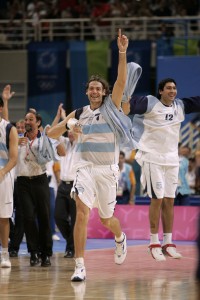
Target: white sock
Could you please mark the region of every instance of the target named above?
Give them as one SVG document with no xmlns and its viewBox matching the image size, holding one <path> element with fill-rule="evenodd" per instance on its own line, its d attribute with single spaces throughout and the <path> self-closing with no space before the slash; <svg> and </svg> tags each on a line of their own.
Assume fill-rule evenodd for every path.
<svg viewBox="0 0 200 300">
<path fill-rule="evenodd" d="M 76 265 L 76 266 L 79 265 L 80 266 L 84 266 L 84 258 L 82 257 L 78 258 L 75 259 Z"/>
<path fill-rule="evenodd" d="M 163 233 L 163 245 L 170 244 L 172 244 L 172 233 Z"/>
<path fill-rule="evenodd" d="M 2 252 L 6 253 L 5 252 L 7 253 L 8 252 L 8 248 L 3 248 L 2 246 L 1 252 L 4 253 Z"/>
<path fill-rule="evenodd" d="M 123 232 L 119 238 L 118 239 L 115 235 L 115 241 L 119 243 L 123 241 L 124 239 L 124 235 Z"/>
<path fill-rule="evenodd" d="M 152 234 L 151 232 L 150 237 L 150 244 L 160 244 L 159 237 L 158 238 L 158 233 L 156 234 Z"/>
</svg>

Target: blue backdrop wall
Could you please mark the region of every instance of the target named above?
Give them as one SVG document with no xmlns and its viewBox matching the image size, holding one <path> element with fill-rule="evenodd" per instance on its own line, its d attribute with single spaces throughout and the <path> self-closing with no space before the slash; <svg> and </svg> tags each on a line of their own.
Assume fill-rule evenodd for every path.
<svg viewBox="0 0 200 300">
<path fill-rule="evenodd" d="M 164 57 L 157 57 L 157 80 L 156 85 L 161 79 L 169 77 L 175 79 L 177 84 L 177 88 L 178 94 L 176 95 L 180 98 L 200 95 L 200 56 L 181 56 L 177 57 L 173 56 L 166 56 Z M 189 114 L 191 115 L 186 115 L 186 119 L 183 123 L 183 125 L 194 117 L 197 114 Z"/>
</svg>

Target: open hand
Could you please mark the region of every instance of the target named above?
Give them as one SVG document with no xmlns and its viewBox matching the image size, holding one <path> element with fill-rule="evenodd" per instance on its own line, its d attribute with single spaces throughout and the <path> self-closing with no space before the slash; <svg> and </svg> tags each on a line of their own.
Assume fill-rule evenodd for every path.
<svg viewBox="0 0 200 300">
<path fill-rule="evenodd" d="M 11 86 L 10 85 L 6 85 L 4 88 L 2 93 L 2 97 L 3 101 L 7 101 L 12 98 L 15 93 L 16 92 L 11 92 Z"/>
</svg>

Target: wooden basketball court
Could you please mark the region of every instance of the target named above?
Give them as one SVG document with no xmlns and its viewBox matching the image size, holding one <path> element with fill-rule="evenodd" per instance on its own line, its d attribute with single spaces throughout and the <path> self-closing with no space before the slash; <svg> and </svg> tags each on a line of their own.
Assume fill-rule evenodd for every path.
<svg viewBox="0 0 200 300">
<path fill-rule="evenodd" d="M 21 255 L 17 258 L 12 258 L 12 269 L 0 269 L 0 300 L 28 299 L 32 300 L 41 299 L 71 299 L 80 300 L 84 299 L 97 300 L 107 299 L 110 300 L 126 300 L 130 299 L 137 300 L 200 300 L 200 284 L 195 283 L 196 253 L 196 245 L 192 244 L 178 245 L 178 249 L 182 254 L 184 258 L 177 260 L 167 258 L 166 262 L 156 262 L 147 252 L 148 241 L 147 244 L 128 246 L 128 254 L 123 266 L 115 265 L 113 257 L 114 252 L 114 248 L 105 249 L 87 250 L 85 260 L 87 279 L 85 282 L 77 283 L 71 283 L 70 278 L 74 270 L 74 260 L 63 258 L 63 253 L 55 253 L 51 260 L 52 266 L 48 268 L 42 268 L 41 266 L 29 267 L 29 255 Z"/>
</svg>

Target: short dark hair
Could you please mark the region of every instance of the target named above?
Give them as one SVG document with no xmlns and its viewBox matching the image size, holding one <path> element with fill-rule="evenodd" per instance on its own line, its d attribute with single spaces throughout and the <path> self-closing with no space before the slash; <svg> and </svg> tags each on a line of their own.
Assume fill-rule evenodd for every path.
<svg viewBox="0 0 200 300">
<path fill-rule="evenodd" d="M 86 91 L 88 90 L 90 82 L 95 81 L 100 82 L 105 90 L 105 96 L 103 96 L 103 101 L 104 99 L 104 98 L 110 94 L 110 91 L 108 82 L 99 75 L 92 75 L 88 81 L 86 85 Z"/>
<path fill-rule="evenodd" d="M 161 80 L 158 85 L 157 98 L 160 99 L 161 99 L 160 90 L 163 91 L 164 87 L 165 87 L 166 83 L 171 82 L 172 82 L 176 85 L 177 85 L 175 80 L 172 78 L 166 78 L 162 80 Z"/>
<path fill-rule="evenodd" d="M 4 107 L 4 103 L 2 98 L 0 96 L 0 107 Z"/>
<path fill-rule="evenodd" d="M 122 151 L 121 150 L 119 154 L 123 156 L 124 157 L 125 157 L 125 153 Z"/>
</svg>

